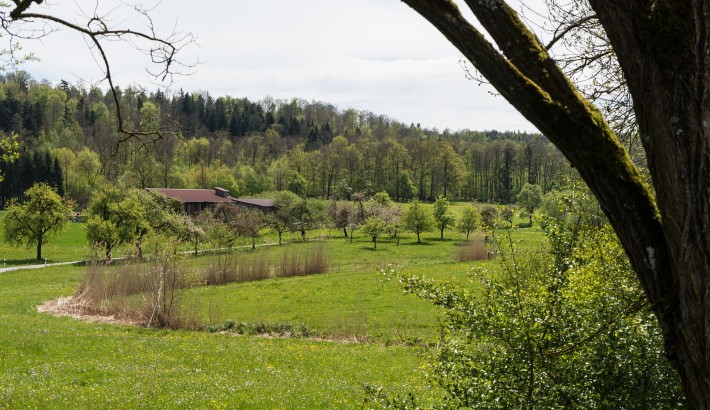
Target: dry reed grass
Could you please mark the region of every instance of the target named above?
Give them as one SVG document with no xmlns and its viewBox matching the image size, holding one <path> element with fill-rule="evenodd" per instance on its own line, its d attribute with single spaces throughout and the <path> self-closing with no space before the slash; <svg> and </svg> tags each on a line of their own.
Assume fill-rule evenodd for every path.
<svg viewBox="0 0 710 410">
<path fill-rule="evenodd" d="M 181 328 L 196 329 L 200 327 L 196 314 L 190 314 L 181 309 L 180 290 L 200 285 L 220 285 L 229 283 L 262 280 L 274 277 L 289 277 L 323 273 L 329 269 L 323 244 L 295 252 L 287 248 L 273 258 L 265 254 L 220 256 L 216 263 L 201 271 L 189 272 L 178 262 L 178 258 L 167 256 L 159 258 L 148 263 L 117 266 L 108 266 L 97 264 L 88 266 L 83 281 L 74 296 L 73 302 L 83 310 L 85 314 L 111 316 L 118 320 L 147 326 L 176 329 Z"/>
<path fill-rule="evenodd" d="M 458 250 L 457 259 L 460 262 L 464 262 L 477 261 L 484 260 L 488 258 L 488 253 L 485 247 L 485 242 L 484 238 L 480 235 L 476 235 L 469 241 L 465 244 Z"/>
</svg>

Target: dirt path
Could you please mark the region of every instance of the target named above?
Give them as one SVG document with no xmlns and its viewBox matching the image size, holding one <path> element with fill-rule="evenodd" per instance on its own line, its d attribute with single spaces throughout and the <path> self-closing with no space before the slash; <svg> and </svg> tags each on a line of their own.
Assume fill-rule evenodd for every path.
<svg viewBox="0 0 710 410">
<path fill-rule="evenodd" d="M 73 265 L 77 265 L 83 263 L 83 261 L 73 261 L 69 262 L 50 263 L 30 265 L 22 265 L 7 267 L 0 268 L 0 273 L 19 270 L 32 269 L 38 269 L 52 266 Z"/>
</svg>

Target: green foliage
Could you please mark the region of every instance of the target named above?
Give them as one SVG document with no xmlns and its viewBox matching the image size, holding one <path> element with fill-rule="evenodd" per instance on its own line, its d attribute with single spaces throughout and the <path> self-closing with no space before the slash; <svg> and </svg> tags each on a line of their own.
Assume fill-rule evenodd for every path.
<svg viewBox="0 0 710 410">
<path fill-rule="evenodd" d="M 302 241 L 306 241 L 306 232 L 315 229 L 324 225 L 325 219 L 325 215 L 323 203 L 317 200 L 313 200 L 301 199 L 293 204 L 290 210 L 292 221 L 291 229 L 300 232 Z"/>
<path fill-rule="evenodd" d="M 335 191 L 336 199 L 349 200 L 353 192 L 353 190 L 345 179 L 341 179 L 337 185 Z"/>
<path fill-rule="evenodd" d="M 448 199 L 440 195 L 437 198 L 433 205 L 432 213 L 437 227 L 440 231 L 440 239 L 443 239 L 444 234 L 444 230 L 448 227 L 454 224 L 455 220 L 454 216 L 450 213 L 448 209 L 449 205 Z"/>
<path fill-rule="evenodd" d="M 391 206 L 393 202 L 387 192 L 377 192 L 379 193 L 375 193 L 372 197 L 372 200 L 382 206 L 386 207 Z"/>
<path fill-rule="evenodd" d="M 470 233 L 481 228 L 482 224 L 482 218 L 481 214 L 475 206 L 468 206 L 463 209 L 462 214 L 458 221 L 456 227 L 458 231 L 466 235 L 466 241 L 468 241 Z"/>
<path fill-rule="evenodd" d="M 365 221 L 365 222 L 360 229 L 367 235 L 372 238 L 373 247 L 376 251 L 377 245 L 377 238 L 381 235 L 385 233 L 390 230 L 390 226 L 385 220 L 378 216 L 369 216 Z"/>
<path fill-rule="evenodd" d="M 496 228 L 498 221 L 498 215 L 499 217 L 498 209 L 494 206 L 485 206 L 481 211 L 482 222 L 482 226 L 488 231 L 492 231 Z"/>
<path fill-rule="evenodd" d="M 402 220 L 402 222 L 404 229 L 414 232 L 417 236 L 417 242 L 421 243 L 421 233 L 429 231 L 434 227 L 434 222 L 431 215 L 419 202 L 415 200 L 404 213 Z"/>
<path fill-rule="evenodd" d="M 449 198 L 475 198 L 484 202 L 510 200 L 526 182 L 559 184 L 566 162 L 560 153 L 539 135 L 517 132 L 428 130 L 395 121 L 381 121 L 382 116 L 364 111 L 341 111 L 329 104 L 296 99 L 289 102 L 272 100 L 252 101 L 246 98 L 214 97 L 205 92 L 182 92 L 170 99 L 160 90 L 152 94 L 132 86 L 121 89 L 118 98 L 124 124 L 144 133 L 160 132 L 162 137 L 151 143 L 130 138 L 116 150 L 114 133 L 117 122 L 112 99 L 102 89 L 77 87 L 65 81 L 56 86 L 35 80 L 26 72 L 4 73 L 0 88 L 0 132 L 22 136 L 23 152 L 67 150 L 60 157 L 65 193 L 84 208 L 95 188 L 106 182 L 126 187 L 212 188 L 218 186 L 228 189 L 232 194 L 255 195 L 270 189 L 289 189 L 301 196 L 348 199 L 353 192 L 385 192 L 398 201 L 408 201 L 415 197 L 431 201 L 441 194 Z M 0 165 L 0 173 L 11 174 Z"/>
<path fill-rule="evenodd" d="M 113 248 L 120 244 L 133 241 L 141 237 L 146 231 L 150 230 L 150 225 L 146 217 L 146 208 L 137 195 L 129 195 L 115 187 L 103 186 L 95 192 L 87 209 L 87 239 L 93 244 L 104 248 L 107 262 L 111 261 Z"/>
<path fill-rule="evenodd" d="M 299 173 L 295 173 L 287 180 L 287 189 L 292 192 L 300 196 L 305 196 L 308 188 L 308 183 L 306 179 Z"/>
<path fill-rule="evenodd" d="M 161 118 L 160 106 L 150 101 L 146 101 L 143 105 L 140 110 L 140 127 L 142 131 L 146 133 L 157 132 L 159 131 Z"/>
<path fill-rule="evenodd" d="M 532 225 L 533 215 L 534 211 L 541 205 L 542 201 L 542 189 L 539 185 L 526 183 L 523 187 L 519 193 L 517 197 L 517 201 L 518 205 L 524 209 L 529 215 L 530 226 Z"/>
<path fill-rule="evenodd" d="M 12 133 L 8 136 L 0 133 L 0 163 L 11 163 L 19 157 L 19 144 L 17 140 L 18 138 L 15 133 Z M 0 172 L 0 183 L 4 180 L 4 175 Z"/>
<path fill-rule="evenodd" d="M 5 241 L 18 246 L 24 244 L 29 248 L 34 245 L 36 249 L 36 260 L 42 260 L 42 245 L 48 242 L 49 238 L 61 232 L 68 225 L 68 217 L 74 205 L 62 199 L 53 188 L 43 183 L 36 183 L 24 193 L 25 201 L 21 203 L 13 201 L 8 208 L 4 218 L 4 227 L 3 232 Z"/>
<path fill-rule="evenodd" d="M 270 181 L 266 172 L 259 172 L 249 165 L 246 165 L 239 167 L 239 183 L 240 189 L 239 194 L 248 196 L 252 195 L 256 195 L 269 190 L 272 188 Z M 236 196 L 235 192 L 232 196 Z"/>
<path fill-rule="evenodd" d="M 282 233 L 291 228 L 295 221 L 292 212 L 292 207 L 301 200 L 295 193 L 288 191 L 280 191 L 275 197 L 273 201 L 274 211 L 267 215 L 267 223 L 278 235 L 278 241 L 280 245 L 282 242 Z"/>
<path fill-rule="evenodd" d="M 408 171 L 402 171 L 397 177 L 397 183 L 399 190 L 399 200 L 403 201 L 407 201 L 412 199 L 417 194 L 417 190 L 416 186 L 412 180 Z"/>
<path fill-rule="evenodd" d="M 234 223 L 234 228 L 239 235 L 251 239 L 252 250 L 256 248 L 256 241 L 261 235 L 261 229 L 266 225 L 264 213 L 256 209 L 248 208 L 243 208 L 239 210 Z"/>
<path fill-rule="evenodd" d="M 480 295 L 451 284 L 439 284 L 414 275 L 396 274 L 407 290 L 446 309 L 446 318 L 442 325 L 440 346 L 435 352 L 431 372 L 432 379 L 446 391 L 445 408 L 683 408 L 683 401 L 678 377 L 665 359 L 661 332 L 618 241 L 610 227 L 597 228 L 595 219 L 578 213 L 574 223 L 567 224 L 548 219 L 544 225 L 550 248 L 527 253 L 517 251 L 510 236 L 506 237 L 501 260 L 503 271 L 498 277 L 481 270 L 474 275 L 481 289 Z"/>
<path fill-rule="evenodd" d="M 512 226 L 513 220 L 515 215 L 515 211 L 513 207 L 511 206 L 506 206 L 502 208 L 500 212 L 500 216 L 502 220 L 508 223 L 508 226 Z"/>
</svg>

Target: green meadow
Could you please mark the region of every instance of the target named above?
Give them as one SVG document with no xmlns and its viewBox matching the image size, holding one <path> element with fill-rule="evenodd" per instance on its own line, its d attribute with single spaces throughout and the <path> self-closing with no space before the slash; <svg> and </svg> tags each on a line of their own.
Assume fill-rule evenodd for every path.
<svg viewBox="0 0 710 410">
<path fill-rule="evenodd" d="M 237 249 L 236 258 L 323 245 L 328 261 L 327 273 L 214 286 L 201 286 L 180 291 L 181 309 L 209 329 L 224 323 L 283 324 L 308 327 L 311 337 L 244 336 L 226 332 L 147 329 L 134 326 L 102 323 L 38 313 L 37 307 L 46 301 L 74 294 L 86 271 L 86 267 L 70 266 L 0 272 L 0 408 L 362 408 L 366 385 L 382 387 L 394 393 L 412 392 L 435 401 L 437 393 L 426 381 L 427 355 L 436 346 L 438 309 L 412 295 L 404 294 L 398 283 L 387 279 L 379 270 L 393 268 L 471 286 L 469 275 L 473 268 L 496 272 L 498 261 L 457 262 L 457 252 L 464 244 L 462 234 L 448 229 L 441 241 L 438 232 L 426 233 L 419 245 L 414 234 L 402 233 L 399 238 L 382 237 L 375 252 L 370 239 L 355 232 L 355 238 L 344 238 L 341 231 L 333 229 L 309 233 L 307 244 L 296 240 L 300 235 L 287 235 L 285 245 Z M 45 247 L 48 262 L 79 260 L 93 254 L 86 243 L 82 224 L 76 223 Z M 518 227 L 511 238 L 521 248 L 540 246 L 543 236 L 537 228 Z M 33 249 L 13 248 L 1 244 L 0 251 L 8 266 L 32 262 Z M 181 256 L 178 263 L 195 270 L 213 263 L 219 256 Z M 261 245 L 276 241 L 274 235 L 262 237 Z"/>
</svg>

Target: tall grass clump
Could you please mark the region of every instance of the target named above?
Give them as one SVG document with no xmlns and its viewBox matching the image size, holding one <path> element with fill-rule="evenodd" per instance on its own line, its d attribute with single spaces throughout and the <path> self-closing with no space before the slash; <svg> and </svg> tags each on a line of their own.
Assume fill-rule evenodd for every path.
<svg viewBox="0 0 710 410">
<path fill-rule="evenodd" d="M 207 285 L 221 285 L 229 283 L 262 280 L 267 279 L 272 277 L 271 259 L 265 254 L 242 255 L 228 254 L 224 259 L 220 258 L 217 263 L 209 266 L 202 272 L 203 282 Z"/>
<path fill-rule="evenodd" d="M 271 278 L 301 276 L 323 273 L 327 271 L 328 267 L 327 257 L 322 244 L 304 249 L 300 247 L 297 251 L 290 248 L 283 249 L 280 254 L 271 257 L 264 253 L 249 255 L 239 255 L 231 254 L 224 258 L 220 258 L 216 263 L 209 266 L 202 273 L 202 282 L 208 285 L 219 285 L 231 283 L 262 280 Z"/>
<path fill-rule="evenodd" d="M 105 316 L 112 316 L 116 319 L 138 324 L 144 326 L 176 329 L 194 327 L 196 322 L 182 315 L 180 307 L 180 290 L 191 287 L 194 283 L 188 271 L 172 257 L 159 257 L 150 262 L 141 264 L 128 264 L 120 266 L 108 266 L 100 264 L 93 264 L 88 266 L 82 282 L 74 295 L 74 302 L 84 314 L 91 314 Z"/>
<path fill-rule="evenodd" d="M 479 235 L 474 236 L 471 240 L 467 242 L 458 250 L 457 259 L 460 262 L 464 262 L 477 261 L 484 260 L 488 258 L 488 253 L 485 246 L 485 241 L 484 237 L 479 234 Z"/>
<path fill-rule="evenodd" d="M 257 281 L 277 277 L 288 277 L 323 273 L 329 268 L 323 244 L 313 247 L 296 250 L 284 249 L 281 254 L 272 257 L 265 253 L 256 253 L 249 255 L 230 254 L 219 257 L 215 263 L 202 270 L 189 270 L 179 261 L 181 257 L 172 255 L 161 255 L 148 262 L 115 266 L 100 264 L 89 265 L 82 281 L 74 296 L 72 305 L 82 314 L 110 316 L 116 319 L 145 326 L 175 329 L 181 328 L 200 329 L 198 321 L 183 313 L 187 310 L 181 309 L 180 290 L 202 285 L 219 285 L 237 282 Z"/>
<path fill-rule="evenodd" d="M 328 262 L 322 243 L 304 251 L 296 252 L 290 251 L 288 248 L 283 250 L 276 268 L 276 276 L 281 277 L 288 277 L 301 276 L 324 273 L 328 270 Z"/>
</svg>

